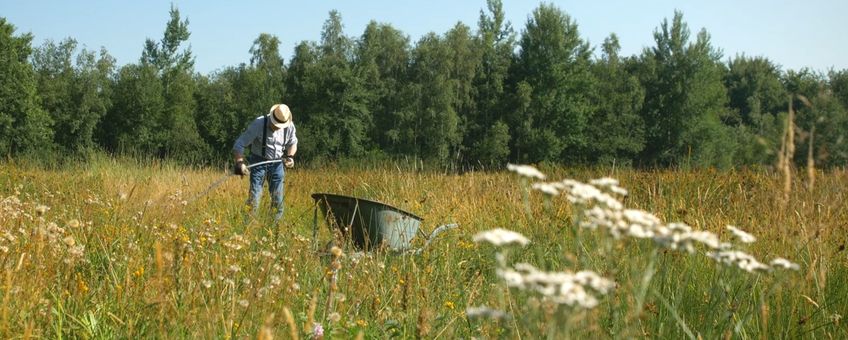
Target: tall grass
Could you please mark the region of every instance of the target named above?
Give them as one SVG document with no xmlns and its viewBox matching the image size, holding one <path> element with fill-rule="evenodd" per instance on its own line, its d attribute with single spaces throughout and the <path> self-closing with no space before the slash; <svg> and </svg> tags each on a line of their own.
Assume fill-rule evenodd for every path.
<svg viewBox="0 0 848 340">
<path fill-rule="evenodd" d="M 789 203 L 782 205 L 783 184 L 777 175 L 752 171 L 647 171 L 553 168 L 544 170 L 550 178 L 590 179 L 605 176 L 617 177 L 630 192 L 623 202 L 626 206 L 652 212 L 665 221 L 681 221 L 729 240 L 725 225 L 737 225 L 759 238 L 744 250 L 762 260 L 782 256 L 802 266 L 800 272 L 748 273 L 700 256 L 662 249 L 650 243 L 611 239 L 576 227 L 573 206 L 561 196 L 548 199 L 539 192 L 529 191 L 519 178 L 508 172 L 449 174 L 405 170 L 404 166 L 351 170 L 333 167 L 291 170 L 286 174 L 286 216 L 276 241 L 269 215 L 244 225 L 247 180 L 233 176 L 207 195 L 191 201 L 225 172 L 213 169 L 189 169 L 166 163 L 147 164 L 102 158 L 83 166 L 54 170 L 10 163 L 0 164 L 0 337 L 103 338 L 155 337 L 176 338 L 309 338 L 318 336 L 383 338 L 552 337 L 744 337 L 749 338 L 848 337 L 844 319 L 848 309 L 846 236 L 848 232 L 848 176 L 843 172 L 819 173 L 813 191 L 796 182 Z M 425 217 L 424 231 L 452 221 L 461 227 L 443 234 L 420 255 L 376 253 L 360 254 L 343 247 L 335 260 L 312 250 L 313 192 L 339 193 L 382 201 Z M 533 293 L 505 287 L 497 274 L 496 248 L 473 242 L 475 233 L 500 227 L 524 234 L 532 243 L 509 252 L 510 263 L 527 262 L 546 272 L 592 270 L 616 282 L 617 287 L 590 310 L 551 305 Z M 504 312 L 504 318 L 468 318 L 466 308 L 486 305 Z M 333 236 L 321 223 L 318 244 L 324 244 Z M 262 211 L 269 211 L 266 194 Z"/>
</svg>

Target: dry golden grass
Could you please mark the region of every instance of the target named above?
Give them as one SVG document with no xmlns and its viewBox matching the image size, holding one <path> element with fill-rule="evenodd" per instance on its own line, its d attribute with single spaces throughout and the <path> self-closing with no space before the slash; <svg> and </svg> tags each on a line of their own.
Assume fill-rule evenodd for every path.
<svg viewBox="0 0 848 340">
<path fill-rule="evenodd" d="M 778 175 L 755 171 L 645 171 L 561 168 L 544 170 L 553 179 L 615 177 L 631 192 L 624 204 L 653 212 L 665 221 L 679 221 L 726 236 L 725 225 L 738 225 L 759 238 L 748 250 L 759 258 L 785 257 L 801 265 L 802 271 L 783 275 L 751 274 L 720 267 L 704 257 L 662 251 L 657 254 L 657 271 L 642 306 L 635 306 L 636 281 L 645 271 L 653 245 L 623 241 L 613 243 L 612 253 L 599 251 L 601 239 L 586 233 L 580 243 L 591 257 L 582 262 L 576 259 L 571 206 L 562 198 L 547 204 L 538 192 L 528 196 L 518 177 L 506 172 L 452 174 L 408 171 L 399 167 L 364 170 L 331 168 L 291 170 L 286 177 L 286 214 L 277 243 L 265 218 L 246 226 L 242 222 L 247 181 L 234 176 L 202 198 L 192 200 L 225 172 L 185 169 L 167 164 L 140 166 L 118 161 L 99 161 L 89 166 L 53 172 L 9 163 L 0 166 L 0 280 L 0 337 L 158 337 L 175 338 L 311 337 L 317 322 L 326 336 L 379 338 L 390 337 L 536 337 L 586 334 L 607 337 L 654 336 L 678 338 L 693 334 L 708 337 L 731 335 L 750 337 L 848 337 L 843 317 L 848 311 L 846 236 L 848 232 L 848 176 L 844 171 L 819 172 L 813 191 L 796 182 L 787 205 L 782 205 L 783 185 Z M 313 205 L 311 193 L 330 192 L 382 201 L 423 216 L 425 232 L 443 223 L 456 222 L 461 227 L 443 234 L 421 256 L 378 253 L 359 256 L 348 249 L 340 260 L 335 290 L 330 289 L 333 265 L 316 255 L 312 247 Z M 470 240 L 475 233 L 497 227 L 519 231 L 534 243 L 510 256 L 548 270 L 594 270 L 621 283 L 616 292 L 593 310 L 567 312 L 538 301 L 533 295 L 503 289 L 494 273 L 493 249 Z M 482 305 L 500 308 L 514 315 L 510 321 L 468 320 L 465 308 Z M 319 245 L 332 237 L 322 224 Z M 50 208 L 40 215 L 40 205 Z"/>
</svg>

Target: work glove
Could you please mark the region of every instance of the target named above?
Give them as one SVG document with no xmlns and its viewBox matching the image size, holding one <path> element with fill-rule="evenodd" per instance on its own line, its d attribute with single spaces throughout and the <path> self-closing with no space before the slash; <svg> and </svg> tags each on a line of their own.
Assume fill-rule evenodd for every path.
<svg viewBox="0 0 848 340">
<path fill-rule="evenodd" d="M 284 159 L 284 165 L 285 167 L 290 169 L 294 167 L 294 158 L 289 156 Z"/>
<path fill-rule="evenodd" d="M 239 175 L 243 177 L 250 174 L 248 167 L 245 163 L 244 165 L 244 161 L 237 161 L 234 166 L 233 171 L 234 174 Z"/>
</svg>

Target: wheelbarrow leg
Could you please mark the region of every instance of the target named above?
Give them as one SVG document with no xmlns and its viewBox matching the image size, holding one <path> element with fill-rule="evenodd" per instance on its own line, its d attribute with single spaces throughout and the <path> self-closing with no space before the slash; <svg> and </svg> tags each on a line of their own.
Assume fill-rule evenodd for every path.
<svg viewBox="0 0 848 340">
<path fill-rule="evenodd" d="M 318 228 L 318 206 L 317 201 L 315 205 L 314 203 L 313 215 L 313 219 L 312 240 L 312 250 L 317 252 L 318 248 L 317 232 Z"/>
</svg>

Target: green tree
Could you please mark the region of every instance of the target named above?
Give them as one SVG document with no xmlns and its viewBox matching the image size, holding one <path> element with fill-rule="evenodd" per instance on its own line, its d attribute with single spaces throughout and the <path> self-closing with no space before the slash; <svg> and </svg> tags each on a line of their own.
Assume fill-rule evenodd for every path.
<svg viewBox="0 0 848 340">
<path fill-rule="evenodd" d="M 462 92 L 457 90 L 458 82 L 451 78 L 452 66 L 452 54 L 447 43 L 435 34 L 431 32 L 420 39 L 413 50 L 411 69 L 412 84 L 408 91 L 411 104 L 404 116 L 408 119 L 402 123 L 399 136 L 405 137 L 407 153 L 421 159 L 440 164 L 446 162 L 449 158 L 451 150 L 455 150 L 461 141 L 459 118 L 454 105 L 457 100 L 457 94 Z"/>
<path fill-rule="evenodd" d="M 354 67 L 356 75 L 362 82 L 373 118 L 372 127 L 368 134 L 373 142 L 384 151 L 390 153 L 397 153 L 399 140 L 397 123 L 404 118 L 398 114 L 407 103 L 405 96 L 405 88 L 409 83 L 408 66 L 410 59 L 410 51 L 409 38 L 400 31 L 387 24 L 381 24 L 371 21 L 356 44 L 355 61 Z"/>
<path fill-rule="evenodd" d="M 57 44 L 50 40 L 45 41 L 43 45 L 33 50 L 31 58 L 36 80 L 38 93 L 41 100 L 40 106 L 50 115 L 54 123 L 54 140 L 59 147 L 70 147 L 76 144 L 74 129 L 77 118 L 75 107 L 72 103 L 75 71 L 73 67 L 73 57 L 78 44 L 75 40 L 68 38 Z"/>
<path fill-rule="evenodd" d="M 94 136 L 95 128 L 110 106 L 111 79 L 114 68 L 115 60 L 102 48 L 98 57 L 95 53 L 84 49 L 78 52 L 76 40 L 68 38 L 57 44 L 49 40 L 33 52 L 32 63 L 36 72 L 39 92 L 42 100 L 41 105 L 51 116 L 54 122 L 54 143 L 67 152 L 81 151 L 94 147 Z M 76 62 L 72 61 L 76 54 Z"/>
<path fill-rule="evenodd" d="M 197 129 L 193 94 L 195 90 L 193 75 L 193 68 L 194 58 L 189 47 L 181 48 L 183 42 L 187 41 L 190 35 L 188 28 L 188 20 L 180 21 L 180 15 L 179 10 L 172 6 L 169 13 L 170 18 L 162 38 L 158 43 L 148 39 L 145 44 L 141 59 L 142 66 L 153 66 L 156 70 L 162 86 L 162 95 L 164 103 L 158 124 L 164 133 L 161 135 L 159 155 L 167 155 L 178 158 L 191 159 L 202 157 L 208 153 L 207 148 L 200 137 Z"/>
<path fill-rule="evenodd" d="M 251 55 L 250 66 L 243 71 L 242 82 L 238 87 L 243 94 L 239 98 L 248 105 L 245 118 L 247 123 L 260 114 L 266 113 L 272 105 L 284 101 L 283 94 L 285 90 L 285 72 L 284 59 L 280 56 L 279 47 L 280 42 L 277 37 L 263 32 L 254 42 L 250 50 Z"/>
<path fill-rule="evenodd" d="M 848 69 L 844 69 L 840 71 L 835 71 L 831 70 L 828 75 L 828 87 L 830 91 L 825 93 L 832 95 L 833 100 L 829 100 L 826 106 L 822 105 L 823 109 L 827 110 L 827 114 L 830 118 L 822 123 L 820 128 L 822 139 L 828 142 L 819 151 L 816 156 L 826 166 L 845 166 L 848 162 L 848 121 Z"/>
<path fill-rule="evenodd" d="M 303 145 L 299 145 L 299 150 L 308 158 L 336 158 L 342 156 L 359 156 L 371 147 L 367 132 L 370 130 L 373 121 L 369 109 L 369 98 L 362 81 L 354 72 L 352 63 L 353 47 L 351 39 L 344 35 L 340 14 L 336 11 L 331 11 L 329 17 L 323 26 L 320 45 L 316 46 L 305 43 L 300 44 L 296 50 L 290 69 L 292 73 L 290 84 L 293 103 L 305 106 L 295 106 L 293 114 L 302 117 L 298 126 L 300 139 Z"/>
<path fill-rule="evenodd" d="M 838 165 L 844 165 L 848 155 L 845 138 L 845 132 L 848 127 L 848 117 L 841 103 L 838 77 L 834 88 L 834 74 L 828 77 L 820 73 L 805 68 L 797 71 L 789 71 L 784 75 L 783 82 L 786 89 L 793 101 L 793 107 L 796 113 L 795 118 L 796 150 L 794 162 L 799 165 L 807 165 L 808 157 L 812 157 L 814 162 L 823 167 Z"/>
<path fill-rule="evenodd" d="M 737 164 L 772 164 L 780 146 L 784 122 L 777 119 L 780 112 L 785 112 L 787 95 L 780 78 L 781 74 L 779 68 L 766 58 L 759 57 L 753 58 L 742 56 L 729 61 L 729 68 L 724 81 L 729 95 L 729 114 L 725 117 L 724 122 L 735 130 L 733 134 L 739 146 L 735 157 Z"/>
<path fill-rule="evenodd" d="M 454 89 L 454 97 L 451 105 L 458 118 L 457 135 L 457 143 L 449 148 L 448 155 L 454 161 L 464 155 L 467 148 L 462 145 L 462 139 L 475 118 L 476 104 L 476 89 L 474 81 L 478 71 L 481 67 L 481 49 L 475 37 L 471 33 L 471 29 L 462 23 L 458 23 L 445 34 L 444 41 L 449 54 L 446 61 L 449 68 L 448 78 Z"/>
<path fill-rule="evenodd" d="M 181 44 L 189 39 L 190 33 L 188 29 L 188 19 L 180 22 L 180 17 L 179 10 L 172 5 L 169 11 L 170 18 L 167 24 L 163 37 L 158 43 L 150 39 L 146 39 L 141 59 L 142 64 L 155 66 L 162 74 L 161 75 L 166 78 L 164 82 L 167 87 L 170 74 L 165 71 L 170 71 L 174 69 L 178 71 L 190 71 L 193 66 L 193 57 L 189 48 L 181 50 Z"/>
<path fill-rule="evenodd" d="M 577 25 L 568 15 L 552 5 L 541 4 L 533 13 L 520 40 L 520 51 L 514 66 L 512 78 L 518 91 L 529 90 L 531 94 L 527 109 L 521 111 L 524 115 L 511 117 L 510 125 L 514 127 L 529 123 L 529 127 L 515 139 L 515 154 L 520 162 L 536 162 L 545 160 L 557 162 L 582 161 L 587 158 L 586 148 L 588 141 L 586 128 L 590 114 L 593 110 L 590 93 L 595 85 L 590 69 L 591 50 L 588 43 L 580 38 Z M 522 96 L 517 91 L 517 98 Z"/>
<path fill-rule="evenodd" d="M 0 16 L 0 137 L 0 153 L 8 155 L 23 152 L 52 150 L 53 146 L 52 140 L 53 134 L 52 128 L 53 122 L 49 114 L 40 107 L 35 74 L 32 67 L 27 61 L 31 53 L 31 41 L 33 37 L 29 34 L 14 36 L 15 27 Z"/>
<path fill-rule="evenodd" d="M 197 125 L 200 136 L 213 151 L 212 156 L 221 159 L 227 159 L 231 154 L 230 150 L 234 141 L 245 127 L 247 123 L 240 113 L 240 103 L 237 99 L 234 79 L 238 77 L 238 69 L 231 67 L 212 74 L 208 77 L 196 77 L 197 90 L 194 95 L 196 106 Z"/>
<path fill-rule="evenodd" d="M 839 71 L 831 70 L 829 73 L 829 85 L 832 91 L 834 96 L 838 99 L 843 108 L 848 109 L 848 69 L 844 69 Z"/>
<path fill-rule="evenodd" d="M 515 35 L 509 22 L 505 21 L 501 0 L 487 0 L 488 14 L 481 9 L 476 40 L 480 55 L 480 61 L 473 79 L 474 87 L 474 108 L 468 112 L 463 144 L 469 149 L 470 162 L 490 166 L 503 165 L 510 153 L 509 144 L 510 140 L 509 127 L 506 123 L 506 115 L 511 114 L 506 97 L 506 83 L 513 57 L 513 51 L 515 47 Z"/>
<path fill-rule="evenodd" d="M 767 114 L 774 116 L 778 112 L 786 110 L 786 94 L 780 79 L 781 73 L 778 67 L 766 58 L 760 57 L 749 58 L 744 56 L 734 58 L 729 63 L 729 69 L 724 81 L 727 88 L 729 99 L 729 105 L 732 111 L 726 123 L 733 124 L 741 123 L 756 127 L 762 115 Z"/>
<path fill-rule="evenodd" d="M 76 134 L 76 150 L 93 148 L 96 142 L 95 137 L 97 127 L 110 109 L 112 105 L 111 99 L 116 60 L 102 47 L 96 57 L 93 51 L 82 50 L 78 56 L 76 69 L 74 103 L 79 113 L 77 121 L 78 123 L 74 125 Z"/>
<path fill-rule="evenodd" d="M 502 166 L 502 163 L 510 153 L 509 145 L 511 138 L 508 125 L 499 119 L 489 127 L 484 135 L 472 145 L 476 162 L 484 166 Z"/>
<path fill-rule="evenodd" d="M 646 124 L 646 147 L 642 153 L 642 160 L 648 164 L 665 166 L 683 164 L 703 166 L 731 166 L 736 147 L 727 128 L 720 121 L 729 111 L 726 107 L 728 101 L 722 78 L 724 71 L 720 62 L 720 53 L 711 46 L 708 34 L 703 29 L 697 36 L 695 42 L 689 43 L 689 30 L 680 12 L 676 12 L 671 23 L 666 19 L 654 33 L 656 47 L 644 49 L 641 58 L 640 79 L 645 89 L 645 100 L 641 114 Z"/>
<path fill-rule="evenodd" d="M 619 57 L 620 46 L 616 34 L 611 34 L 604 42 L 602 46 L 603 56 L 593 65 L 592 69 L 597 81 L 597 88 L 593 94 L 596 110 L 590 117 L 587 129 L 589 141 L 589 161 L 596 163 L 611 164 L 631 164 L 632 161 L 644 147 L 644 122 L 639 114 L 643 102 L 644 92 L 637 78 L 626 70 L 625 61 Z"/>
<path fill-rule="evenodd" d="M 161 125 L 163 110 L 165 104 L 162 95 L 162 85 L 157 75 L 157 70 L 151 65 L 130 64 L 123 67 L 118 71 L 112 97 L 112 106 L 98 127 L 98 136 L 103 146 L 108 150 L 118 152 L 127 152 L 133 154 L 155 154 L 162 150 L 162 142 L 169 131 L 164 131 Z"/>
<path fill-rule="evenodd" d="M 293 110 L 294 120 L 297 125 L 299 140 L 298 155 L 305 158 L 313 158 L 322 153 L 328 140 L 329 136 L 321 136 L 320 133 L 326 133 L 326 129 L 321 129 L 321 125 L 328 119 L 316 115 L 315 112 L 319 112 L 321 103 L 317 78 L 318 47 L 315 43 L 303 41 L 296 46 L 294 54 L 289 64 L 286 80 L 286 90 L 287 96 L 286 101 Z M 316 127 L 313 131 L 312 126 Z"/>
<path fill-rule="evenodd" d="M 309 123 L 311 115 L 306 113 L 316 111 L 319 104 L 318 91 L 318 86 L 316 82 L 316 67 L 318 60 L 318 48 L 315 43 L 303 41 L 296 46 L 294 53 L 289 65 L 287 76 L 285 80 L 286 93 L 288 97 L 286 102 L 290 102 L 292 107 L 298 107 L 303 113 L 299 114 L 298 121 L 304 123 Z"/>
</svg>

